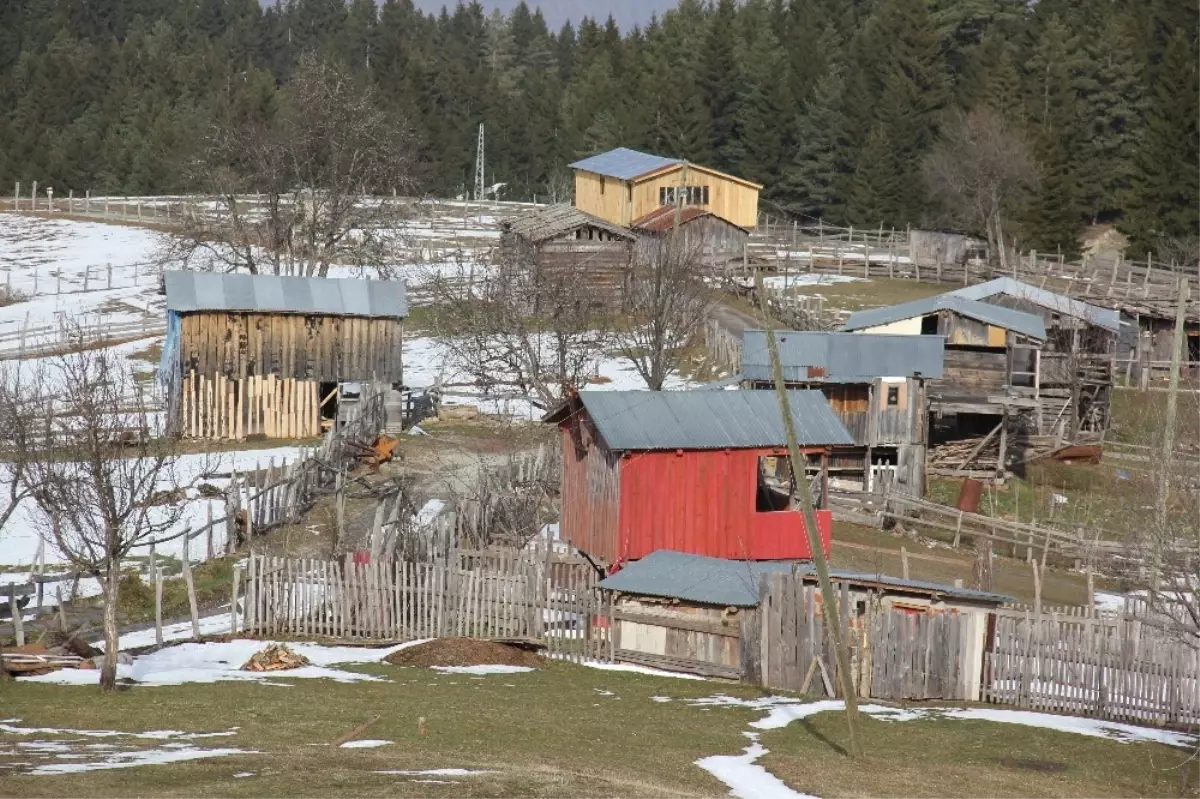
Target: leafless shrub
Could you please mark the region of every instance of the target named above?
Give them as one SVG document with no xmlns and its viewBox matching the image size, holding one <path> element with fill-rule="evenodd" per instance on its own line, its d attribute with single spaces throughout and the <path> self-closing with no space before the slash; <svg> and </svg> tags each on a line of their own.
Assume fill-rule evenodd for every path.
<svg viewBox="0 0 1200 799">
<path fill-rule="evenodd" d="M 992 258 L 999 252 L 1002 266 L 1005 262 L 1003 217 L 1022 194 L 1036 184 L 1037 176 L 1036 162 L 1022 137 L 1010 127 L 1002 116 L 988 107 L 980 107 L 946 125 L 942 137 L 924 162 L 924 174 L 932 196 L 939 202 L 949 219 L 970 229 L 985 230 Z"/>
<path fill-rule="evenodd" d="M 700 247 L 686 247 L 672 235 L 664 239 L 645 243 L 639 248 L 628 298 L 626 313 L 614 330 L 614 338 L 620 352 L 629 361 L 651 390 L 661 390 L 666 380 L 678 371 L 685 356 L 685 351 L 701 333 L 715 299 L 713 292 L 703 280 L 703 254 Z"/>
<path fill-rule="evenodd" d="M 520 396 L 542 410 L 554 407 L 573 389 L 583 385 L 595 371 L 611 340 L 606 313 L 581 297 L 577 287 L 568 278 L 540 275 L 501 251 L 490 268 L 462 262 L 429 275 L 426 281 L 434 305 L 438 307 L 438 339 L 448 351 L 450 361 L 488 396 Z"/>
<path fill-rule="evenodd" d="M 158 416 L 125 390 L 133 381 L 128 361 L 110 349 L 94 349 L 67 354 L 50 363 L 36 396 L 39 420 L 26 465 L 39 511 L 36 521 L 39 533 L 77 570 L 94 573 L 100 580 L 104 602 L 105 647 L 109 654 L 100 678 L 104 689 L 114 690 L 118 634 L 116 612 L 122 564 L 134 548 L 165 543 L 179 536 L 174 531 L 185 513 L 182 503 L 156 504 L 154 498 L 184 487 L 178 469 L 178 442 L 157 434 Z"/>
<path fill-rule="evenodd" d="M 209 199 L 209 207 L 194 208 L 183 217 L 181 236 L 174 238 L 160 257 L 167 262 L 201 269 L 326 277 L 332 263 L 387 271 L 408 206 L 395 197 L 415 188 L 415 137 L 406 121 L 384 111 L 370 86 L 362 86 L 338 64 L 310 55 L 303 57 L 292 80 L 283 92 L 280 108 L 271 119 L 221 119 L 208 130 L 200 158 L 187 169 Z"/>
</svg>

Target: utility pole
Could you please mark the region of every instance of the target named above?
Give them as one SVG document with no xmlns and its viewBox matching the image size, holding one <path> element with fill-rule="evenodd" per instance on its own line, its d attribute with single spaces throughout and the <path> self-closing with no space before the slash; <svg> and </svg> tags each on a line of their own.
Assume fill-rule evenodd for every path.
<svg viewBox="0 0 1200 799">
<path fill-rule="evenodd" d="M 474 201 L 481 201 L 485 199 L 485 123 L 480 123 L 479 127 L 477 148 L 475 181 L 474 190 Z"/>
<path fill-rule="evenodd" d="M 1159 485 L 1156 510 L 1157 534 L 1163 537 L 1167 532 L 1167 514 L 1177 421 L 1177 400 L 1180 378 L 1182 355 L 1185 338 L 1185 328 L 1186 308 L 1190 284 L 1185 276 L 1178 281 L 1178 295 L 1173 339 L 1168 391 L 1164 423 L 1164 428 L 1160 461 L 1164 470 Z"/>
<path fill-rule="evenodd" d="M 861 757 L 862 752 L 858 734 L 859 721 L 855 681 L 851 669 L 837 604 L 820 538 L 811 490 L 806 475 L 807 460 L 799 448 L 786 387 L 765 293 L 761 271 L 756 271 L 755 280 L 761 308 L 775 386 L 787 440 L 794 489 L 800 498 L 804 524 L 818 578 L 826 630 L 833 639 L 836 659 L 836 667 L 845 703 L 851 757 Z"/>
</svg>

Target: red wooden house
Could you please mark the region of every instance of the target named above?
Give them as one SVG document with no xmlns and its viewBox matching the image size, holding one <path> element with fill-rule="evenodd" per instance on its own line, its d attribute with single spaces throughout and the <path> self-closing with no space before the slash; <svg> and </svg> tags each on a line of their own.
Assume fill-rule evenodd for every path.
<svg viewBox="0 0 1200 799">
<path fill-rule="evenodd" d="M 792 560 L 812 557 L 800 510 L 791 502 L 786 440 L 775 392 L 702 390 L 665 392 L 627 391 L 584 391 L 573 397 L 543 419 L 561 427 L 563 462 L 561 537 L 591 557 L 612 566 L 664 549 L 722 558 L 749 560 Z M 825 478 L 830 447 L 852 444 L 852 438 L 819 391 L 791 391 L 790 401 L 799 443 L 810 463 L 809 475 Z M 819 531 L 828 553 L 832 518 L 828 510 L 817 510 Z"/>
</svg>

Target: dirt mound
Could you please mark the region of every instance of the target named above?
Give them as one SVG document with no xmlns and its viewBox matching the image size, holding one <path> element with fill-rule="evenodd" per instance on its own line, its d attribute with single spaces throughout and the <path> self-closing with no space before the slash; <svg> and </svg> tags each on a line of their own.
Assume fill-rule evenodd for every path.
<svg viewBox="0 0 1200 799">
<path fill-rule="evenodd" d="M 463 638 L 442 638 L 397 651 L 386 657 L 387 662 L 398 665 L 407 665 L 427 667 L 444 666 L 505 665 L 532 667 L 544 666 L 544 660 L 534 652 L 520 647 L 501 643 Z"/>
</svg>

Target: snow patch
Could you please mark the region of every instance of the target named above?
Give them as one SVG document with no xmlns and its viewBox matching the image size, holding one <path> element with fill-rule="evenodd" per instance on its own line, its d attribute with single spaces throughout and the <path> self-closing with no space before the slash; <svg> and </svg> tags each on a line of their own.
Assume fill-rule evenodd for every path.
<svg viewBox="0 0 1200 799">
<path fill-rule="evenodd" d="M 695 763 L 730 787 L 730 795 L 744 799 L 815 799 L 815 797 L 795 791 L 755 762 L 769 751 L 757 741 L 757 734 L 753 734 L 752 743 L 744 749 L 741 755 L 717 755 L 698 759 Z"/>
<path fill-rule="evenodd" d="M 375 739 L 364 739 L 362 740 L 351 741 L 341 744 L 341 748 L 353 749 L 366 748 L 376 748 L 392 744 L 393 742 L 389 740 Z"/>
</svg>

